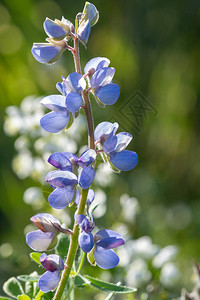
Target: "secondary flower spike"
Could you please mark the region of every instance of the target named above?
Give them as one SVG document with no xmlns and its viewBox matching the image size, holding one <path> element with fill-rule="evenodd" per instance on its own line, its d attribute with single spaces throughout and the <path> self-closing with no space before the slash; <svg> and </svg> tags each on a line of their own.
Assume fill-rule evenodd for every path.
<svg viewBox="0 0 200 300">
<path fill-rule="evenodd" d="M 102 122 L 96 128 L 94 133 L 96 142 L 100 144 L 100 149 L 107 155 L 109 162 L 115 166 L 118 170 L 123 171 L 128 171 L 132 169 L 137 165 L 138 161 L 138 157 L 137 153 L 132 151 L 126 150 L 124 150 L 128 145 L 132 139 L 132 135 L 131 134 L 126 132 L 122 132 L 118 134 L 116 134 L 116 132 L 118 128 L 118 123 Z"/>
<path fill-rule="evenodd" d="M 46 270 L 46 272 L 39 278 L 38 285 L 41 291 L 45 292 L 44 293 L 54 290 L 58 284 L 60 280 L 60 274 L 63 269 L 64 271 L 64 263 L 62 259 L 57 255 L 53 254 L 47 256 L 44 252 L 40 257 L 40 261 L 42 265 Z"/>
</svg>

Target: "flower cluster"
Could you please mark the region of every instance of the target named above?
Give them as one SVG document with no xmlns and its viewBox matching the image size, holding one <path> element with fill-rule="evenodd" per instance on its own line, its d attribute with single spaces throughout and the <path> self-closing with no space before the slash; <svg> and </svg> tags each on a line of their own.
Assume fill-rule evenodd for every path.
<svg viewBox="0 0 200 300">
<path fill-rule="evenodd" d="M 76 72 L 71 73 L 67 78 L 62 77 L 62 82 L 58 82 L 56 86 L 60 94 L 51 95 L 41 99 L 41 104 L 52 111 L 42 117 L 40 121 L 41 126 L 46 132 L 57 133 L 63 129 L 71 126 L 74 119 L 79 115 L 79 111 L 83 109 L 87 118 L 90 143 L 90 147 L 79 156 L 70 152 L 55 152 L 49 156 L 48 162 L 57 169 L 49 172 L 46 177 L 46 181 L 54 190 L 48 197 L 49 205 L 55 209 L 62 209 L 75 203 L 77 207 L 74 217 L 75 222 L 73 231 L 63 228 L 58 220 L 50 214 L 40 213 L 31 218 L 32 222 L 39 230 L 28 233 L 26 237 L 26 243 L 35 251 L 45 251 L 54 248 L 57 242 L 57 236 L 60 232 L 72 235 L 68 255 L 72 267 L 75 255 L 73 250 L 77 248 L 78 241 L 83 252 L 87 253 L 88 261 L 93 265 L 97 265 L 103 269 L 110 269 L 116 267 L 119 262 L 119 257 L 112 249 L 124 245 L 124 240 L 120 234 L 108 229 L 99 230 L 94 235 L 95 225 L 90 207 L 95 195 L 94 191 L 90 188 L 95 177 L 96 161 L 97 155 L 102 155 L 103 160 L 108 162 L 113 169 L 120 171 L 128 171 L 134 168 L 138 162 L 138 157 L 136 153 L 125 149 L 132 139 L 131 133 L 123 132 L 116 134 L 118 123 L 103 122 L 98 125 L 94 131 L 92 112 L 88 106 L 90 102 L 90 93 L 92 93 L 97 103 L 102 106 L 115 104 L 120 94 L 119 86 L 113 83 L 115 69 L 109 66 L 110 60 L 104 57 L 97 57 L 90 60 L 84 68 L 83 76 L 76 66 Z M 44 30 L 48 36 L 46 44 L 33 44 L 32 55 L 41 63 L 54 63 L 66 49 L 72 52 L 76 65 L 80 64 L 78 54 L 77 41 L 81 41 L 85 46 L 90 34 L 91 26 L 95 25 L 99 17 L 98 11 L 93 4 L 86 2 L 83 12 L 76 16 L 75 26 L 69 21 L 62 17 L 61 21 L 47 18 L 44 23 Z M 39 260 L 47 272 L 41 276 L 38 283 L 41 290 L 47 292 L 55 289 L 60 280 L 60 274 L 64 267 L 64 263 L 60 257 L 54 254 L 47 256 L 44 252 Z M 74 40 L 74 49 L 69 44 L 70 40 Z M 69 266 L 67 270 L 69 277 L 71 270 Z"/>
</svg>

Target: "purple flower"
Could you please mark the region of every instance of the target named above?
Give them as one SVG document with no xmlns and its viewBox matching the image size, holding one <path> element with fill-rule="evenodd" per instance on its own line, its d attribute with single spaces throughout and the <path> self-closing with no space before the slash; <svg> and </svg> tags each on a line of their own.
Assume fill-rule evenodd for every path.
<svg viewBox="0 0 200 300">
<path fill-rule="evenodd" d="M 89 20 L 90 26 L 94 26 L 97 22 L 99 18 L 99 13 L 96 8 L 92 3 L 86 2 L 83 10 L 83 14 L 81 20 L 81 21 L 84 20 Z"/>
<path fill-rule="evenodd" d="M 82 23 L 79 25 L 77 33 L 78 35 L 79 40 L 85 45 L 88 41 L 91 29 L 90 24 L 88 19 L 87 21 L 80 22 Z"/>
<path fill-rule="evenodd" d="M 78 73 L 74 72 L 69 75 L 66 79 L 64 77 L 62 83 L 58 83 L 57 86 L 58 90 L 60 91 L 62 95 L 51 95 L 46 97 L 41 100 L 41 104 L 48 108 L 52 111 L 41 118 L 40 123 L 42 128 L 48 132 L 55 133 L 59 132 L 66 127 L 70 119 L 70 114 L 74 114 L 78 110 L 82 104 L 82 100 L 81 93 L 86 87 L 86 83 L 83 77 Z"/>
<path fill-rule="evenodd" d="M 77 222 L 82 230 L 82 231 L 79 235 L 79 244 L 84 253 L 88 253 L 88 259 L 92 264 L 96 264 L 103 269 L 109 269 L 117 266 L 119 262 L 119 258 L 115 252 L 112 249 L 120 246 L 124 244 L 124 240 L 120 235 L 115 232 L 111 230 L 101 230 L 97 232 L 94 236 L 91 232 L 94 227 L 94 222 L 89 220 L 86 216 L 82 215 L 78 215 L 76 218 Z"/>
<path fill-rule="evenodd" d="M 65 207 L 70 204 L 70 203 L 73 199 L 75 192 L 74 188 L 78 181 L 76 175 L 69 171 L 54 170 L 47 174 L 46 181 L 47 182 L 54 188 L 54 191 L 49 195 L 48 200 L 50 204 L 53 208 L 60 209 L 64 208 Z"/>
<path fill-rule="evenodd" d="M 47 256 L 44 252 L 40 257 L 40 261 L 42 265 L 46 270 L 46 272 L 39 278 L 38 285 L 41 291 L 45 292 L 44 293 L 54 290 L 58 284 L 60 280 L 60 274 L 63 269 L 64 271 L 64 263 L 62 259 L 57 255 L 53 254 Z"/>
<path fill-rule="evenodd" d="M 55 19 L 55 21 L 52 20 L 48 18 L 47 17 L 43 24 L 45 32 L 50 37 L 48 38 L 52 38 L 55 40 L 61 40 L 68 36 L 72 30 L 72 32 L 74 31 L 74 27 L 72 23 L 64 18 L 63 16 L 62 19 L 62 20 Z"/>
<path fill-rule="evenodd" d="M 116 132 L 118 128 L 118 124 L 116 123 L 113 124 L 109 122 L 101 122 L 96 128 L 94 133 L 96 142 L 100 144 L 100 149 L 104 151 L 103 152 L 107 154 L 110 163 L 116 168 L 121 171 L 128 171 L 132 169 L 137 165 L 138 161 L 138 157 L 136 153 L 132 151 L 126 150 L 124 150 L 128 145 L 132 139 L 132 135 L 131 134 L 126 132 L 122 132 L 118 134 L 116 134 Z"/>
<path fill-rule="evenodd" d="M 62 54 L 65 49 L 66 51 L 66 46 L 65 42 L 61 41 L 63 42 L 53 43 L 34 43 L 32 48 L 31 50 L 32 54 L 37 61 L 41 63 L 51 64 L 56 62 L 60 57 Z"/>
<path fill-rule="evenodd" d="M 78 183 L 83 189 L 87 189 L 92 184 L 95 175 L 95 171 L 92 165 L 96 158 L 96 153 L 93 149 L 88 149 L 78 158 L 77 156 L 71 153 L 67 152 L 60 152 L 54 153 L 49 157 L 48 162 L 55 167 L 59 169 L 59 171 L 53 171 L 48 174 L 46 180 L 55 190 L 51 193 L 48 199 L 50 204 L 53 208 L 60 209 L 68 206 L 73 199 L 75 194 L 75 187 Z M 72 172 L 75 172 L 78 167 L 79 169 L 79 174 L 77 179 L 76 175 Z"/>
<path fill-rule="evenodd" d="M 49 214 L 44 213 L 40 213 L 35 215 L 30 219 L 33 224 L 40 229 L 35 231 L 29 232 L 26 236 L 26 242 L 29 246 L 31 248 L 36 251 L 43 251 L 52 249 L 55 245 L 57 240 L 56 238 L 57 234 L 60 230 L 59 229 L 61 228 L 60 223 L 55 217 Z"/>
<path fill-rule="evenodd" d="M 98 58 L 94 58 L 87 63 L 84 70 L 86 74 L 92 75 L 90 79 L 90 83 L 92 90 L 94 94 L 101 103 L 105 105 L 110 105 L 114 104 L 118 100 L 120 92 L 119 86 L 117 84 L 113 84 L 112 81 L 113 78 L 115 73 L 115 69 L 113 68 L 108 67 L 108 66 L 110 62 L 109 60 L 105 58 L 97 57 Z"/>
</svg>

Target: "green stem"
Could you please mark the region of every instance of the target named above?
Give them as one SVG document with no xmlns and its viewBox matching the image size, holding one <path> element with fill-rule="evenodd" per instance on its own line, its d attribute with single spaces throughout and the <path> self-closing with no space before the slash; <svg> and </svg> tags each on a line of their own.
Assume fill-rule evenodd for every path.
<svg viewBox="0 0 200 300">
<path fill-rule="evenodd" d="M 77 276 L 80 272 L 83 266 L 86 254 L 83 252 L 82 253 L 81 262 L 80 262 L 77 273 L 76 272 Z"/>
<path fill-rule="evenodd" d="M 79 226 L 76 221 L 75 221 L 72 234 L 70 237 L 70 244 L 66 261 L 65 266 L 66 266 L 63 272 L 53 300 L 60 300 L 64 291 L 66 285 L 69 278 L 77 250 L 78 246 Z M 94 149 L 95 149 L 94 140 L 94 131 L 93 118 L 91 106 L 87 91 L 83 91 L 83 93 L 82 94 L 85 106 L 85 112 L 88 125 L 88 130 L 89 148 Z M 77 37 L 75 37 L 74 40 L 74 49 L 73 53 L 75 65 L 76 72 L 80 73 L 81 75 L 81 69 L 79 55 L 79 42 Z M 82 214 L 84 214 L 88 191 L 90 189 L 82 189 L 81 199 L 79 204 L 78 209 L 77 215 Z M 83 263 L 79 266 L 79 272 L 82 267 Z"/>
</svg>

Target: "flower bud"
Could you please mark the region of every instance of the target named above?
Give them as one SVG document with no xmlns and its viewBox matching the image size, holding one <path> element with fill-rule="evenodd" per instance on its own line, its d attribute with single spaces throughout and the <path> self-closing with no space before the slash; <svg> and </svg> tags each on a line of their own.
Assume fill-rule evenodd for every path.
<svg viewBox="0 0 200 300">
<path fill-rule="evenodd" d="M 63 40 L 63 42 L 55 43 L 34 43 L 32 48 L 31 50 L 32 54 L 37 61 L 41 63 L 51 64 L 56 62 L 59 59 L 66 48 L 66 44 Z"/>
<path fill-rule="evenodd" d="M 99 17 L 99 13 L 94 5 L 89 2 L 86 2 L 83 10 L 82 20 L 80 21 L 85 21 L 89 20 L 90 26 L 94 26 L 98 21 Z"/>
<path fill-rule="evenodd" d="M 70 31 L 70 27 L 67 25 L 62 24 L 62 22 L 56 19 L 55 21 L 52 20 L 48 18 L 47 17 L 43 24 L 44 29 L 46 33 L 49 37 L 54 39 L 56 40 L 60 40 L 64 39 L 68 34 L 69 36 Z"/>
<path fill-rule="evenodd" d="M 78 32 L 78 37 L 83 44 L 85 45 L 87 43 L 90 33 L 91 28 L 90 25 L 89 20 L 81 22 L 78 28 L 77 34 Z"/>
<path fill-rule="evenodd" d="M 59 231 L 58 228 L 59 226 L 60 228 L 60 222 L 53 216 L 49 214 L 45 213 L 40 213 L 35 215 L 30 219 L 33 224 L 39 229 L 44 232 L 48 232 L 57 233 Z"/>
</svg>

